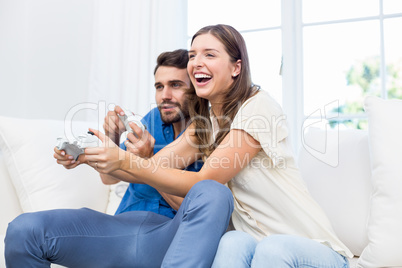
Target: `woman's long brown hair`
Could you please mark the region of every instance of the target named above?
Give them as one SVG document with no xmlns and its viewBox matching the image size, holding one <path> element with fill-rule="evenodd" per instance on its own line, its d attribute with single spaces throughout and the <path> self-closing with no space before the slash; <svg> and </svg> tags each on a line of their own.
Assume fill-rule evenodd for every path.
<svg viewBox="0 0 402 268">
<path fill-rule="evenodd" d="M 217 135 L 215 141 L 212 140 L 212 130 L 210 118 L 209 100 L 198 97 L 193 94 L 189 96 L 190 100 L 190 116 L 195 124 L 195 129 L 196 141 L 201 152 L 207 157 L 212 153 L 230 131 L 230 126 L 234 118 L 242 104 L 259 90 L 259 86 L 253 85 L 252 83 L 248 55 L 245 42 L 241 34 L 232 27 L 228 25 L 218 24 L 204 27 L 197 32 L 192 38 L 191 45 L 197 36 L 205 34 L 211 34 L 223 44 L 230 57 L 231 62 L 235 63 L 241 59 L 241 69 L 239 74 L 235 77 L 233 82 L 230 87 L 226 89 L 222 89 L 225 93 L 221 114 L 225 116 L 217 118 L 220 131 Z"/>
</svg>

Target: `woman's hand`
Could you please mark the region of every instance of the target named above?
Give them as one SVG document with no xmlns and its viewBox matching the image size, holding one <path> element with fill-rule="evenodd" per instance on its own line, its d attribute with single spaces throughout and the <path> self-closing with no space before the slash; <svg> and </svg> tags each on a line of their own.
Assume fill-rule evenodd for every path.
<svg viewBox="0 0 402 268">
<path fill-rule="evenodd" d="M 128 157 L 128 153 L 121 149 L 108 137 L 104 134 L 97 130 L 89 129 L 92 132 L 102 141 L 101 147 L 89 148 L 85 148 L 85 159 L 88 165 L 89 165 L 96 169 L 99 173 L 108 174 L 121 168 L 122 162 Z"/>
</svg>

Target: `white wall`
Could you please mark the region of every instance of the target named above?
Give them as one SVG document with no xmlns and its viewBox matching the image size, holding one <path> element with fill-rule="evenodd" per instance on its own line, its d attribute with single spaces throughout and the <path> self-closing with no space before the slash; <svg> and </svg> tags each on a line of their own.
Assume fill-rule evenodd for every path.
<svg viewBox="0 0 402 268">
<path fill-rule="evenodd" d="M 0 0 L 0 115 L 29 118 L 40 118 L 63 119 L 69 109 L 73 106 L 87 100 L 90 65 L 93 18 L 93 0 Z M 79 112 L 76 117 L 82 117 Z"/>
</svg>

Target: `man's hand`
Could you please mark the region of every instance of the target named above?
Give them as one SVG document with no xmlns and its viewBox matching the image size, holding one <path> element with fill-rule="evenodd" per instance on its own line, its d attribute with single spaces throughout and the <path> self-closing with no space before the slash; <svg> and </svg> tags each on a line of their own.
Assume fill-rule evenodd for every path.
<svg viewBox="0 0 402 268">
<path fill-rule="evenodd" d="M 153 156 L 153 151 L 155 143 L 155 139 L 154 138 L 147 130 L 143 131 L 135 123 L 131 122 L 129 124 L 133 131 L 137 136 L 137 137 L 132 133 L 128 133 L 127 138 L 128 140 L 124 141 L 128 151 L 142 158 L 149 158 Z"/>
<path fill-rule="evenodd" d="M 105 118 L 103 126 L 106 136 L 107 136 L 117 145 L 119 145 L 121 135 L 126 129 L 123 123 L 118 116 L 118 114 L 123 115 L 124 115 L 124 113 L 120 106 L 115 106 L 114 111 L 109 111 L 106 117 Z"/>
<path fill-rule="evenodd" d="M 80 164 L 84 162 L 84 155 L 80 155 L 77 160 L 78 161 L 74 160 L 73 156 L 69 155 L 66 154 L 64 150 L 58 150 L 56 146 L 54 149 L 54 157 L 57 161 L 57 163 L 63 165 L 66 169 L 70 169 L 74 168 Z"/>
</svg>

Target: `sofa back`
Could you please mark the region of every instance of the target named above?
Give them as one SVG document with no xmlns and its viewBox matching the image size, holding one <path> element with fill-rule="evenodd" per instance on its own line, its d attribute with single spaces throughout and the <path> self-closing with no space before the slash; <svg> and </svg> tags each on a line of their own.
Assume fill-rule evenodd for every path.
<svg viewBox="0 0 402 268">
<path fill-rule="evenodd" d="M 91 168 L 84 165 L 72 170 L 67 170 L 57 164 L 53 156 L 53 150 L 58 136 L 62 136 L 65 132 L 65 122 L 53 120 L 23 119 L 0 116 L 0 240 L 4 241 L 8 223 L 23 212 L 57 208 L 74 208 L 87 207 L 104 212 L 109 211 L 114 212 L 118 199 L 109 207 L 110 187 L 102 184 L 98 173 Z M 96 124 L 92 122 L 85 122 L 73 121 L 72 126 L 78 134 L 87 130 L 89 126 L 96 128 Z M 0 268 L 5 267 L 4 254 L 0 254 Z M 4 252 L 4 243 L 0 242 L 0 252 Z M 51 265 L 51 267 L 62 267 L 57 265 Z"/>
<path fill-rule="evenodd" d="M 303 177 L 313 198 L 319 203 L 327 215 L 337 235 L 352 252 L 357 256 L 359 256 L 368 243 L 367 232 L 367 220 L 369 215 L 370 199 L 372 188 L 368 136 L 368 132 L 361 130 L 329 130 L 311 129 L 303 135 L 303 145 L 300 151 L 298 160 L 300 169 Z"/>
<path fill-rule="evenodd" d="M 0 198 L 1 203 L 0 212 L 0 234 L 4 234 L 8 222 L 14 218 L 22 212 L 26 212 L 58 208 L 75 208 L 86 207 L 105 212 L 108 204 L 110 187 L 102 184 L 98 173 L 90 167 L 83 165 L 72 170 L 68 170 L 57 164 L 53 156 L 53 150 L 58 136 L 62 136 L 66 130 L 64 121 L 14 118 L 0 116 Z M 88 122 L 73 122 L 75 127 L 81 131 L 87 130 Z"/>
</svg>

